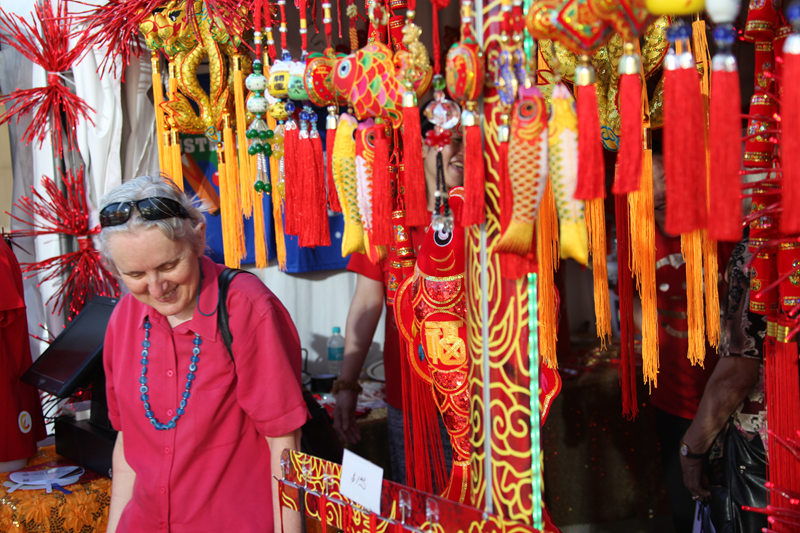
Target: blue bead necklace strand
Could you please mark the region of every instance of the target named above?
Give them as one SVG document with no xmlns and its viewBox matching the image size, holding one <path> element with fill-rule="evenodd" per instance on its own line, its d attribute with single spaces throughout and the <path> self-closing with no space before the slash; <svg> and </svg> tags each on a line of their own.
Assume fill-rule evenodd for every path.
<svg viewBox="0 0 800 533">
<path fill-rule="evenodd" d="M 149 339 L 151 326 L 149 318 L 145 318 L 144 326 L 145 332 L 144 340 L 142 342 L 141 362 L 142 368 L 141 375 L 139 379 L 140 385 L 139 389 L 141 394 L 140 398 L 143 403 L 145 415 L 154 427 L 158 430 L 168 430 L 176 427 L 177 422 L 184 413 L 189 398 L 191 394 L 190 391 L 192 383 L 195 379 L 195 373 L 199 359 L 201 340 L 199 334 L 195 334 L 193 342 L 194 346 L 186 379 L 185 389 L 175 415 L 166 424 L 158 421 L 155 417 L 149 402 L 147 370 L 150 343 Z"/>
</svg>

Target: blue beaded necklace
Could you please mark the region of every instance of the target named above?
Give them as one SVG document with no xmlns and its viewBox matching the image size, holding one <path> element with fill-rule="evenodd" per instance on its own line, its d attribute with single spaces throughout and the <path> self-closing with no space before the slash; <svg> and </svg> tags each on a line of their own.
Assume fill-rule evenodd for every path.
<svg viewBox="0 0 800 533">
<path fill-rule="evenodd" d="M 141 394 L 140 398 L 143 403 L 145 415 L 154 427 L 158 430 L 168 430 L 176 427 L 177 422 L 184 413 L 190 394 L 191 385 L 195 378 L 194 372 L 196 372 L 199 359 L 201 339 L 199 334 L 195 334 L 193 342 L 194 346 L 186 379 L 185 389 L 175 415 L 166 424 L 158 421 L 150 407 L 147 380 L 147 372 L 149 351 L 150 343 L 149 338 L 151 326 L 149 318 L 145 318 L 144 326 L 145 332 L 144 340 L 142 342 L 141 362 L 142 368 L 141 375 L 139 379 L 140 385 L 139 389 Z"/>
</svg>

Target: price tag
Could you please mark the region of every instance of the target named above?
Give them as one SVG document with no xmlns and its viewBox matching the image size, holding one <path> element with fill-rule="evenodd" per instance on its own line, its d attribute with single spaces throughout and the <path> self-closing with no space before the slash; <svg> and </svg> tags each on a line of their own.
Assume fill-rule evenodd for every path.
<svg viewBox="0 0 800 533">
<path fill-rule="evenodd" d="M 380 508 L 383 474 L 382 468 L 350 451 L 345 448 L 342 463 L 340 486 L 340 493 L 373 512 L 379 514 Z"/>
</svg>

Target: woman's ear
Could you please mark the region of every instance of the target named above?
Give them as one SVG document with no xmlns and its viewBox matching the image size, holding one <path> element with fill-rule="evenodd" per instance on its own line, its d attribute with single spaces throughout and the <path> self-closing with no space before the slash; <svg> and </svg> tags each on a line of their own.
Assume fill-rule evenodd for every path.
<svg viewBox="0 0 800 533">
<path fill-rule="evenodd" d="M 193 231 L 195 234 L 195 241 L 197 244 L 197 249 L 194 251 L 200 256 L 205 253 L 206 243 L 206 225 L 205 221 L 200 221 L 194 226 Z"/>
</svg>

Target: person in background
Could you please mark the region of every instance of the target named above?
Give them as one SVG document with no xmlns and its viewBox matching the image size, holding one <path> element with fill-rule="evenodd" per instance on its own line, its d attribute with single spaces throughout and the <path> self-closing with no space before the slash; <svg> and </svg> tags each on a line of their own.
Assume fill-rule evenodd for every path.
<svg viewBox="0 0 800 533">
<path fill-rule="evenodd" d="M 665 230 L 665 184 L 663 160 L 661 153 L 654 153 L 653 157 L 656 263 L 656 279 L 659 346 L 659 365 L 658 386 L 651 390 L 650 405 L 654 408 L 657 434 L 661 449 L 661 460 L 665 485 L 672 513 L 675 530 L 679 533 L 691 532 L 694 514 L 695 503 L 682 481 L 681 467 L 677 453 L 681 438 L 694 417 L 706 384 L 717 360 L 716 351 L 707 345 L 704 366 L 693 366 L 688 358 L 688 329 L 686 290 L 686 267 L 681 251 L 680 237 L 667 234 Z M 720 255 L 725 255 L 724 249 L 720 247 Z"/>
<path fill-rule="evenodd" d="M 112 459 L 113 474 L 108 532 L 207 531 L 267 532 L 282 531 L 275 476 L 281 477 L 280 455 L 284 448 L 299 449 L 300 428 L 309 416 L 301 391 L 301 356 L 299 339 L 292 320 L 280 301 L 254 276 L 237 275 L 231 283 L 227 300 L 233 357 L 229 353 L 217 327 L 218 275 L 225 269 L 205 256 L 205 224 L 201 213 L 174 184 L 158 177 L 138 177 L 109 192 L 100 202 L 101 250 L 129 291 L 116 306 L 107 329 L 103 354 L 110 422 L 118 432 Z M 283 531 L 300 532 L 300 515 L 283 509 Z"/>
<path fill-rule="evenodd" d="M 684 484 L 694 500 L 710 502 L 711 518 L 717 531 L 734 532 L 760 531 L 767 526 L 766 516 L 756 513 L 741 511 L 741 504 L 762 507 L 767 504 L 767 494 L 763 484 L 766 479 L 766 411 L 763 380 L 763 344 L 766 331 L 764 316 L 749 312 L 749 296 L 750 280 L 745 268 L 750 256 L 746 238 L 736 246 L 726 270 L 726 276 L 729 287 L 727 302 L 723 315 L 724 323 L 719 361 L 708 381 L 694 419 L 682 437 L 679 456 Z M 724 465 L 735 464 L 710 471 L 709 454 L 716 460 L 721 452 Z M 733 477 L 737 484 L 746 485 L 748 490 L 731 490 Z M 720 487 L 718 495 L 712 496 L 712 485 Z"/>
<path fill-rule="evenodd" d="M 356 286 L 346 319 L 345 348 L 341 373 L 334 385 L 336 401 L 334 412 L 334 427 L 349 444 L 360 441 L 360 432 L 356 423 L 355 408 L 360 387 L 358 381 L 383 309 L 393 304 L 386 299 L 390 266 L 386 260 L 374 265 L 364 254 L 354 253 L 347 268 L 357 274 Z M 405 483 L 405 470 L 401 378 L 401 358 L 400 339 L 393 312 L 388 308 L 385 317 L 385 334 L 383 357 L 386 382 L 387 417 L 392 479 L 399 483 Z M 457 132 L 453 135 L 451 143 L 442 150 L 445 180 L 448 190 L 463 184 L 463 148 L 461 134 Z M 434 210 L 436 183 L 436 149 L 423 143 L 423 159 L 429 212 Z M 411 228 L 412 241 L 416 252 L 426 228 Z M 422 118 L 423 135 L 434 126 Z M 447 454 L 449 441 L 446 437 L 442 439 Z"/>
<path fill-rule="evenodd" d="M 27 368 L 32 364 L 21 270 L 16 257 L 4 238 L 0 238 L 0 284 L 3 288 L 0 295 L 0 379 L 3 385 L 0 389 L 0 432 L 0 472 L 14 471 L 24 467 L 28 459 L 36 453 L 37 442 L 45 438 L 46 434 L 38 391 L 32 386 L 21 382 L 20 378 Z"/>
</svg>

